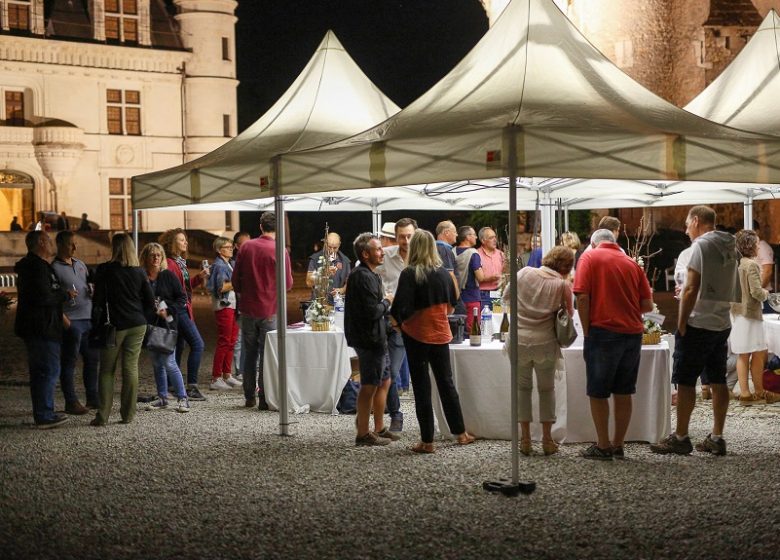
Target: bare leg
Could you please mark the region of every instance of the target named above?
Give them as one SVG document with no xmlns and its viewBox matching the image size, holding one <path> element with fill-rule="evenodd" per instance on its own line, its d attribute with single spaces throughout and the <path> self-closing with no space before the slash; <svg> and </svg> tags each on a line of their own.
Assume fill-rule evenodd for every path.
<svg viewBox="0 0 780 560">
<path fill-rule="evenodd" d="M 615 423 L 615 431 L 613 441 L 614 447 L 622 447 L 624 442 L 625 435 L 627 431 L 631 418 L 632 412 L 632 395 L 613 395 Z"/>
<path fill-rule="evenodd" d="M 554 422 L 542 422 L 541 425 L 542 425 L 543 435 L 542 437 L 543 441 L 552 441 L 553 439 L 551 434 L 551 430 Z"/>
<path fill-rule="evenodd" d="M 388 377 L 377 387 L 373 397 L 374 431 L 378 433 L 384 429 L 384 413 L 387 396 L 391 381 L 392 380 Z"/>
<path fill-rule="evenodd" d="M 737 360 L 737 372 L 740 391 L 740 396 L 747 397 L 750 393 L 748 381 L 749 363 L 751 354 L 739 354 Z"/>
<path fill-rule="evenodd" d="M 362 384 L 359 391 L 357 401 L 357 410 L 356 417 L 357 435 L 360 437 L 365 436 L 369 431 L 369 418 L 371 411 L 371 407 L 375 392 L 377 391 L 377 386 L 374 385 Z"/>
<path fill-rule="evenodd" d="M 750 371 L 753 382 L 755 393 L 760 396 L 763 396 L 764 392 L 763 381 L 763 373 L 767 356 L 767 351 L 759 351 L 751 354 Z"/>
<path fill-rule="evenodd" d="M 728 408 L 729 400 L 728 389 L 725 384 L 711 384 L 713 399 L 713 423 L 712 434 L 718 435 L 722 435 L 724 430 L 725 420 Z"/>
<path fill-rule="evenodd" d="M 678 385 L 678 398 L 677 411 L 676 434 L 681 437 L 688 435 L 689 424 L 691 415 L 695 405 L 696 393 L 696 388 L 688 386 Z M 721 386 L 725 388 L 725 384 Z M 726 403 L 728 405 L 728 398 Z"/>
<path fill-rule="evenodd" d="M 609 419 L 609 400 L 589 397 L 592 418 L 596 429 L 598 441 L 597 446 L 602 449 L 608 449 L 611 447 L 609 437 L 608 423 Z"/>
<path fill-rule="evenodd" d="M 521 431 L 521 439 L 524 440 L 530 441 L 531 439 L 530 426 L 530 422 L 525 422 L 521 421 L 520 423 Z"/>
</svg>

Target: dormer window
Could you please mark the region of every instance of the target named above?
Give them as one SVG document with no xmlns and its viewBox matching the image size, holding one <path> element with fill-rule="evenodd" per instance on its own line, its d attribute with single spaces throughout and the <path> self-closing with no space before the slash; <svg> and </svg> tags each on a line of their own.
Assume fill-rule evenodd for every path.
<svg viewBox="0 0 780 560">
<path fill-rule="evenodd" d="M 105 0 L 105 30 L 106 40 L 110 42 L 115 41 L 126 43 L 139 43 L 139 21 L 138 0 Z"/>
</svg>

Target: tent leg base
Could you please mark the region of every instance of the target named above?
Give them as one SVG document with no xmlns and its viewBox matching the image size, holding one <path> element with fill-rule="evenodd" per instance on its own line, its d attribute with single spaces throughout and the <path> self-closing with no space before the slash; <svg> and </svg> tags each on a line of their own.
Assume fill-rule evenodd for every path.
<svg viewBox="0 0 780 560">
<path fill-rule="evenodd" d="M 500 479 L 497 481 L 487 481 L 483 482 L 483 489 L 488 492 L 500 493 L 506 496 L 514 497 L 520 494 L 528 495 L 534 492 L 537 486 L 534 481 L 513 483 L 507 479 Z"/>
</svg>

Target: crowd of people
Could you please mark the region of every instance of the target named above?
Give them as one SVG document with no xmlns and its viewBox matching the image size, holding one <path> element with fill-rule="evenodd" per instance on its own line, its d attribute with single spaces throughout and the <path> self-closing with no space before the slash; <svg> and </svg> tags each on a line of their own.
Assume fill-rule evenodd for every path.
<svg viewBox="0 0 780 560">
<path fill-rule="evenodd" d="M 157 393 L 146 410 L 167 409 L 175 397 L 177 412 L 189 412 L 192 401 L 206 400 L 197 383 L 205 343 L 195 322 L 192 307 L 192 291 L 201 285 L 210 293 L 217 333 L 210 386 L 211 390 L 243 389 L 246 407 L 268 410 L 263 380 L 263 354 L 267 332 L 277 328 L 275 215 L 268 211 L 260 217 L 260 237 L 253 239 L 246 233 L 214 239 L 214 262 L 192 275 L 187 265 L 188 241 L 183 229 L 168 230 L 138 253 L 129 235 L 120 232 L 112 237 L 112 258 L 93 273 L 76 256 L 75 234 L 68 229 L 58 232 L 54 244 L 44 228 L 26 234 L 28 254 L 15 265 L 20 289 L 15 332 L 24 339 L 28 354 L 34 421 L 41 429 L 60 425 L 68 418 L 54 411 L 54 388 L 59 380 L 67 414 L 84 414 L 95 408 L 94 427 L 107 425 L 112 407 L 116 368 L 121 360 L 120 422 L 132 422 L 137 409 L 138 363 L 149 324 L 177 332 L 175 347 L 150 350 Z M 345 298 L 345 339 L 358 355 L 361 384 L 357 399 L 355 446 L 387 445 L 399 439 L 405 425 L 399 396 L 411 384 L 421 439 L 411 449 L 418 454 L 435 452 L 430 367 L 450 432 L 459 444 L 471 444 L 475 438 L 467 432 L 450 364 L 451 314 L 460 311 L 466 318 L 466 336 L 479 312 L 506 283 L 507 257 L 498 247 L 496 230 L 442 222 L 431 232 L 419 228 L 414 218 L 384 224 L 380 232 L 360 234 L 353 242 L 354 263 L 341 249 L 341 236 L 329 232 L 322 248 L 311 256 L 306 284 L 312 288 L 323 261 L 329 268 L 329 302 Z M 624 458 L 623 442 L 630 423 L 641 354 L 643 315 L 653 309 L 653 292 L 642 267 L 617 244 L 621 223 L 607 215 L 582 248 L 577 234 L 567 232 L 546 255 L 533 249 L 517 274 L 518 418 L 521 430 L 520 449 L 525 456 L 534 453 L 531 435 L 533 386 L 538 392 L 543 454 L 552 456 L 559 448 L 551 433 L 555 420 L 555 377 L 562 355 L 553 322 L 559 309 L 580 317 L 588 396 L 597 441 L 581 454 L 588 459 Z M 762 325 L 762 304 L 767 298 L 764 271 L 758 260 L 760 238 L 750 229 L 731 234 L 717 229 L 714 210 L 698 205 L 687 214 L 686 231 L 693 244 L 679 256 L 678 295 L 680 299 L 672 377 L 678 390 L 676 431 L 649 448 L 659 454 L 688 454 L 694 450 L 687 431 L 700 381 L 713 400 L 713 426 L 710 434 L 694 448 L 720 456 L 727 452 L 723 433 L 730 392 L 725 382 L 728 353 L 735 353 L 741 404 L 780 401 L 780 395 L 763 390 L 761 379 L 767 355 Z M 74 371 L 81 356 L 86 405 L 77 399 Z M 285 252 L 285 290 L 293 288 L 289 256 Z M 110 341 L 97 335 L 112 330 Z M 502 298 L 509 303 L 508 285 Z M 187 349 L 186 372 L 181 367 Z"/>
</svg>

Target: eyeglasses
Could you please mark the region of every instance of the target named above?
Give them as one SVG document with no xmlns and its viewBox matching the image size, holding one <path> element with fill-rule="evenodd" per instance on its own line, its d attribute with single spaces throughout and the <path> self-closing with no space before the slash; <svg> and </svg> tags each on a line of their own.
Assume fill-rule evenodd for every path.
<svg viewBox="0 0 780 560">
<path fill-rule="evenodd" d="M 220 248 L 219 250 L 227 249 L 229 250 L 233 250 L 234 247 L 231 245 L 225 245 L 221 247 Z"/>
</svg>

